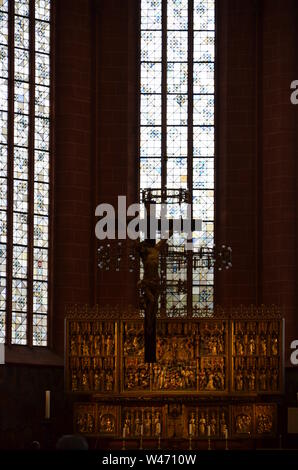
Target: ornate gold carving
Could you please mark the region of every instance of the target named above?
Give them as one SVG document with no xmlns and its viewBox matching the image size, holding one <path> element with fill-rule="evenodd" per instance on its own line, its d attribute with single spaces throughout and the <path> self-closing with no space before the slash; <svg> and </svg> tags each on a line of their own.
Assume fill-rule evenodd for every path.
<svg viewBox="0 0 298 470">
<path fill-rule="evenodd" d="M 122 436 L 125 430 L 125 438 L 140 438 L 142 431 L 144 438 L 156 438 L 160 435 L 163 435 L 165 427 L 164 424 L 165 421 L 164 416 L 164 407 L 160 406 L 148 407 L 150 406 L 144 407 L 139 406 L 137 407 L 132 406 L 130 407 L 123 407 L 121 413 L 121 424 Z"/>
<path fill-rule="evenodd" d="M 153 365 L 152 371 L 153 381 L 153 390 L 196 390 L 196 335 L 197 325 L 195 325 L 181 321 L 177 322 L 168 322 L 164 321 L 158 325 L 157 334 L 157 363 Z"/>
<path fill-rule="evenodd" d="M 117 405 L 94 403 L 76 403 L 74 409 L 74 419 L 75 431 L 82 434 L 91 435 L 108 436 L 122 438 L 125 429 L 125 439 L 139 439 L 142 434 L 144 439 L 156 439 L 160 436 L 164 438 L 189 438 L 190 432 L 193 439 L 207 439 L 209 429 L 211 439 L 224 439 L 227 431 L 232 438 L 238 438 L 274 436 L 276 431 L 277 409 L 276 404 L 266 404 L 262 403 L 250 404 L 246 403 L 229 405 L 199 404 L 195 406 L 176 402 L 165 406 L 160 405 L 148 406 L 121 404 Z"/>
<path fill-rule="evenodd" d="M 96 404 L 75 404 L 74 417 L 75 428 L 76 432 L 83 434 L 94 434 L 97 428 L 96 417 Z"/>
<path fill-rule="evenodd" d="M 118 432 L 118 406 L 103 405 L 99 405 L 95 403 L 76 403 L 74 409 L 74 417 L 75 431 L 82 434 L 95 435 L 93 434 L 117 436 Z"/>
<path fill-rule="evenodd" d="M 124 372 L 124 390 L 130 391 L 145 390 L 150 390 L 150 366 L 148 363 L 144 363 L 140 358 L 136 357 L 126 357 L 125 360 L 123 372 Z"/>
<path fill-rule="evenodd" d="M 93 306 L 86 304 L 67 304 L 65 309 L 66 313 L 66 319 L 71 320 L 71 319 L 80 320 L 89 320 L 93 319 L 102 320 L 114 320 L 127 319 L 131 318 L 134 319 L 138 319 L 143 317 L 143 315 L 139 308 L 137 308 L 131 305 L 122 306 L 120 305 L 111 306 L 111 305 L 100 306 L 97 304 Z"/>
<path fill-rule="evenodd" d="M 68 321 L 68 346 L 67 363 L 69 371 L 68 378 L 68 386 L 72 392 L 76 392 L 80 391 L 85 392 L 110 392 L 114 391 L 116 381 L 117 333 L 117 326 L 114 322 L 108 321 L 104 322 L 95 320 L 91 320 Z"/>
<path fill-rule="evenodd" d="M 158 394 L 176 393 L 191 394 L 198 393 L 205 395 L 232 393 L 246 395 L 264 394 L 268 393 L 277 394 L 282 390 L 282 321 L 276 318 L 276 310 L 261 308 L 239 308 L 237 319 L 230 320 L 226 318 L 159 319 L 157 323 L 157 362 L 153 364 L 144 363 L 144 339 L 143 320 L 139 317 L 135 318 L 135 310 L 123 311 L 123 319 L 119 319 L 119 311 L 111 310 L 89 309 L 85 306 L 80 309 L 76 307 L 66 321 L 66 376 L 67 390 L 102 395 L 139 393 Z M 266 318 L 256 318 L 256 313 L 263 313 Z M 248 319 L 238 318 L 245 313 L 249 315 Z M 89 318 L 87 314 L 92 310 L 93 314 Z M 275 317 L 270 317 L 275 312 Z"/>
<path fill-rule="evenodd" d="M 233 434 L 237 436 L 246 435 L 250 435 L 253 433 L 254 425 L 254 420 L 253 405 L 240 405 L 233 407 Z"/>
<path fill-rule="evenodd" d="M 256 405 L 255 410 L 255 417 L 256 429 L 255 431 L 257 435 L 273 435 L 275 431 L 276 413 L 276 408 L 274 404 L 264 404 L 260 405 Z"/>
<path fill-rule="evenodd" d="M 229 409 L 225 406 L 220 407 L 216 406 L 207 406 L 191 407 L 185 406 L 184 411 L 184 422 L 185 428 L 184 433 L 184 437 L 188 436 L 191 429 L 192 433 L 192 437 L 197 438 L 206 439 L 208 436 L 208 426 L 209 428 L 211 438 L 224 438 L 226 430 L 228 430 L 229 424 Z"/>
<path fill-rule="evenodd" d="M 237 392 L 257 392 L 261 393 L 270 392 L 276 392 L 280 389 L 281 383 L 281 369 L 282 365 L 281 342 L 281 322 L 277 320 L 261 320 L 259 321 L 234 321 L 232 331 L 233 369 L 233 389 Z"/>
<path fill-rule="evenodd" d="M 194 306 L 191 318 L 222 319 L 242 319 L 246 320 L 253 319 L 257 320 L 264 319 L 280 320 L 282 317 L 282 311 L 280 307 L 273 305 L 262 305 L 258 306 L 252 305 L 240 305 L 235 307 L 225 308 L 216 305 L 212 310 L 207 308 L 200 309 Z M 91 318 L 113 320 L 129 319 L 136 320 L 144 317 L 142 310 L 131 305 L 107 305 L 103 306 L 95 305 L 91 306 L 87 304 L 67 304 L 65 308 L 66 314 L 66 318 L 70 319 L 73 318 L 78 319 Z M 158 313 L 157 318 L 166 318 L 169 322 L 171 319 L 164 314 Z M 173 321 L 177 320 L 180 318 L 174 317 Z M 180 319 L 185 315 L 185 311 Z"/>
<path fill-rule="evenodd" d="M 103 406 L 97 405 L 98 427 L 98 434 L 105 435 L 116 435 L 118 432 L 118 411 L 116 406 Z"/>
</svg>

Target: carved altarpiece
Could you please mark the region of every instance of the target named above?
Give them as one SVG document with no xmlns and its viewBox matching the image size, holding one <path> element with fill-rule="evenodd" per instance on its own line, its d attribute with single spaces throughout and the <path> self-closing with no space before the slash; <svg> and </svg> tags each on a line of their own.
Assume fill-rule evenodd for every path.
<svg viewBox="0 0 298 470">
<path fill-rule="evenodd" d="M 70 306 L 66 320 L 65 382 L 67 391 L 79 396 L 74 411 L 74 425 L 76 431 L 86 435 L 120 438 L 125 427 L 126 439 L 140 437 L 142 424 L 144 438 L 154 438 L 160 434 L 163 438 L 188 437 L 191 423 L 193 438 L 206 439 L 208 427 L 212 438 L 224 438 L 226 429 L 231 437 L 246 437 L 275 436 L 277 424 L 277 407 L 283 392 L 283 322 L 280 311 L 275 307 L 241 307 L 228 310 L 217 308 L 212 312 L 198 312 L 191 318 L 157 318 L 157 363 L 149 364 L 144 362 L 144 321 L 139 311 L 133 309 L 105 308 L 82 306 Z"/>
</svg>

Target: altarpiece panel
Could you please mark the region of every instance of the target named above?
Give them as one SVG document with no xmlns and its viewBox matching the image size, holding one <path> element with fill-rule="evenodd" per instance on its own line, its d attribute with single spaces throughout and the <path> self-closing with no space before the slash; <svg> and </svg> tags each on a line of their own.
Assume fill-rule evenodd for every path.
<svg viewBox="0 0 298 470">
<path fill-rule="evenodd" d="M 194 438 L 205 439 L 208 431 L 212 438 L 222 438 L 227 430 L 231 436 L 237 437 L 274 435 L 277 419 L 277 402 L 283 391 L 283 322 L 280 312 L 274 307 L 254 307 L 225 311 L 220 309 L 209 316 L 188 318 L 157 318 L 157 363 L 144 363 L 144 339 L 143 320 L 139 312 L 132 309 L 119 314 L 119 310 L 110 311 L 80 310 L 77 306 L 66 319 L 66 356 L 65 378 L 67 391 L 80 396 L 75 406 L 74 423 L 76 431 L 88 435 L 119 437 L 125 428 L 126 438 L 135 438 L 140 434 L 141 424 L 144 437 L 153 438 L 159 433 L 165 437 L 187 437 L 191 425 Z M 140 399 L 146 399 L 146 406 L 140 403 Z"/>
</svg>

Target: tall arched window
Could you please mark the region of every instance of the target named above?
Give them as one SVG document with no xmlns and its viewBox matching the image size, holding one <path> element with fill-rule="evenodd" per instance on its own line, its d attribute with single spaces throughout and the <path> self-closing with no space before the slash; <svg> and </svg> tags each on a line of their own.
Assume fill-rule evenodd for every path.
<svg viewBox="0 0 298 470">
<path fill-rule="evenodd" d="M 47 346 L 48 312 L 49 217 L 50 167 L 50 71 L 51 0 L 0 0 L 0 136 L 0 276 L 0 341 L 9 344 Z"/>
<path fill-rule="evenodd" d="M 215 0 L 141 0 L 141 22 L 140 121 L 140 189 L 154 189 L 156 194 L 160 192 L 160 201 L 168 204 L 170 218 L 186 217 L 185 204 L 178 204 L 171 195 L 181 188 L 189 191 L 193 217 L 202 220 L 202 231 L 193 234 L 195 245 L 212 247 L 214 243 L 214 78 L 215 56 Z M 194 307 L 199 308 L 213 308 L 213 269 L 206 266 L 198 271 L 193 269 L 191 255 L 186 266 L 165 266 L 167 279 L 161 308 L 165 308 L 168 315 L 192 315 Z M 175 236 L 172 243 L 178 250 L 181 243 L 181 238 Z M 166 188 L 166 193 L 161 191 Z"/>
</svg>

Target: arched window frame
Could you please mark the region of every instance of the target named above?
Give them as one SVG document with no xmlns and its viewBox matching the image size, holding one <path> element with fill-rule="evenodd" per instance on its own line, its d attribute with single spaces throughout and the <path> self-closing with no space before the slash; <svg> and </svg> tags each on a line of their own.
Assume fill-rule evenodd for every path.
<svg viewBox="0 0 298 470">
<path fill-rule="evenodd" d="M 204 246 L 212 248 L 214 244 L 215 204 L 215 110 L 216 4 L 215 0 L 141 0 L 140 51 L 140 191 L 151 188 L 158 191 L 183 188 L 189 191 L 192 204 L 192 216 L 203 221 L 202 232 L 194 234 L 195 247 Z M 213 268 L 194 270 L 190 254 L 186 266 L 174 275 L 166 264 L 162 269 L 167 272 L 167 280 L 162 291 L 160 309 L 169 316 L 191 316 L 202 309 L 213 309 L 214 301 L 214 275 Z M 185 64 L 186 76 L 183 93 L 181 82 L 175 94 L 187 97 L 184 113 L 184 121 L 181 126 L 181 114 L 169 111 L 169 104 L 174 92 L 176 75 L 175 65 L 180 74 Z M 176 217 L 185 217 L 183 207 L 172 204 L 172 214 Z M 171 44 L 180 46 L 184 51 L 184 60 L 175 60 L 176 54 Z M 175 140 L 170 134 L 176 132 L 176 137 L 180 135 L 180 154 L 175 155 Z M 180 278 L 186 285 L 185 293 L 179 293 L 177 287 Z M 203 72 L 204 66 L 210 77 L 210 83 L 204 82 Z M 175 160 L 182 163 L 183 169 L 179 174 Z M 173 244 L 179 249 L 182 240 L 176 239 Z M 161 198 L 161 202 L 168 203 L 171 195 L 165 198 Z M 174 183 L 177 176 L 181 178 L 179 183 Z M 170 78 L 169 64 L 173 71 Z M 174 124 L 180 117 L 180 124 Z M 172 26 L 176 22 L 180 27 Z M 146 106 L 146 96 L 149 100 Z M 178 132 L 179 126 L 183 132 Z"/>
<path fill-rule="evenodd" d="M 53 162 L 52 158 L 53 136 L 52 132 L 54 63 L 53 56 L 54 0 L 3 0 L 0 7 L 3 34 L 0 41 L 1 55 L 1 94 L 4 98 L 7 85 L 6 110 L 7 119 L 1 122 L 2 129 L 1 146 L 7 150 L 1 153 L 1 178 L 6 181 L 6 197 L 1 197 L 2 230 L 1 239 L 1 272 L 0 341 L 5 342 L 7 346 L 17 346 L 22 352 L 24 347 L 40 346 L 44 349 L 51 346 L 50 326 L 52 309 L 51 304 L 52 229 L 53 191 Z M 23 224 L 17 224 L 18 217 L 23 219 Z M 5 108 L 5 99 L 1 103 Z"/>
</svg>

